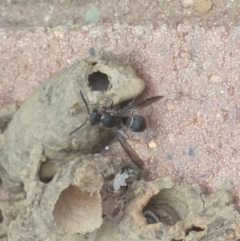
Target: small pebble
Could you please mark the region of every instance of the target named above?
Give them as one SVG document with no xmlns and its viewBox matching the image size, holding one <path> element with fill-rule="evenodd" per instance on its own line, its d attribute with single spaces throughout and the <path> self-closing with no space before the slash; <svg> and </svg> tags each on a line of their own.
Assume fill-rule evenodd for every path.
<svg viewBox="0 0 240 241">
<path fill-rule="evenodd" d="M 211 0 L 195 0 L 194 2 L 194 6 L 197 11 L 202 14 L 204 14 L 208 13 L 211 9 L 213 4 Z"/>
<path fill-rule="evenodd" d="M 148 145 L 149 145 L 149 148 L 152 149 L 156 148 L 157 146 L 157 144 L 152 140 L 151 140 Z"/>
</svg>

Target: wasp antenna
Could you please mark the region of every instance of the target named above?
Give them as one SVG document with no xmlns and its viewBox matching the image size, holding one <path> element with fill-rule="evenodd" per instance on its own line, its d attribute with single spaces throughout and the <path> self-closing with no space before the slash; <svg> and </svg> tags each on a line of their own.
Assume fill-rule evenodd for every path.
<svg viewBox="0 0 240 241">
<path fill-rule="evenodd" d="M 85 99 L 83 95 L 81 90 L 80 89 L 80 94 L 82 98 L 87 109 L 88 114 L 90 114 L 89 109 L 89 108 Z"/>
<path fill-rule="evenodd" d="M 82 125 L 78 127 L 69 134 L 69 136 L 73 134 L 86 124 L 86 123 L 88 120 L 87 118 L 86 120 Z"/>
</svg>

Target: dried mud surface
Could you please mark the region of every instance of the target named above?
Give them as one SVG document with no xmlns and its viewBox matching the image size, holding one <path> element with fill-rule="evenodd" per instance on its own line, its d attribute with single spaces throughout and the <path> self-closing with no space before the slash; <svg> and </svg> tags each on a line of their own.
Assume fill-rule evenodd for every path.
<svg viewBox="0 0 240 241">
<path fill-rule="evenodd" d="M 102 192 L 104 188 L 104 179 L 110 181 L 119 169 L 122 163 L 121 159 L 101 157 L 102 155 L 90 155 L 75 159 L 60 169 L 49 184 L 43 184 L 38 181 L 32 182 L 24 206 L 22 204 L 17 217 L 11 224 L 8 230 L 8 241 L 23 240 L 29 241 L 35 238 L 39 240 L 95 241 L 126 240 L 160 240 L 164 241 L 181 240 L 191 241 L 196 240 L 213 241 L 217 240 L 221 241 L 230 240 L 235 241 L 240 238 L 240 216 L 235 206 L 234 201 L 235 194 L 233 185 L 229 182 L 224 185 L 215 193 L 207 194 L 205 190 L 197 185 L 180 184 L 175 182 L 169 177 L 161 178 L 151 182 L 141 181 L 135 181 L 121 194 L 109 194 L 108 200 L 102 196 Z M 106 214 L 111 208 L 112 214 L 122 213 L 121 217 L 116 220 L 109 218 Z M 108 202 L 111 196 L 112 201 Z"/>
<path fill-rule="evenodd" d="M 78 62 L 56 74 L 40 86 L 26 101 L 16 113 L 3 134 L 4 141 L 3 152 L 1 159 L 1 168 L 0 172 L 3 185 L 7 190 L 17 193 L 23 191 L 23 189 L 37 174 L 39 169 L 40 179 L 44 182 L 52 178 L 60 166 L 64 165 L 75 157 L 82 155 L 99 152 L 113 137 L 112 133 L 100 125 L 93 126 L 87 121 L 88 117 L 87 108 L 81 98 L 79 91 L 81 90 L 90 107 L 97 108 L 97 106 L 110 106 L 112 102 L 116 105 L 122 102 L 133 98 L 142 93 L 144 86 L 143 81 L 137 77 L 132 69 L 121 62 L 113 55 L 104 53 L 97 57 L 91 57 L 83 61 Z M 80 131 L 70 135 L 71 132 L 81 125 L 83 125 Z M 35 167 L 35 173 L 31 170 Z"/>
</svg>

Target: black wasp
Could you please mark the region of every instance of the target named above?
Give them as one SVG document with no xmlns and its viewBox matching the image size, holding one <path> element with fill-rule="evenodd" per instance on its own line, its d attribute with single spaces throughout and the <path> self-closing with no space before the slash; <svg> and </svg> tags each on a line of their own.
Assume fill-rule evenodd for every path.
<svg viewBox="0 0 240 241">
<path fill-rule="evenodd" d="M 132 115 L 132 111 L 146 107 L 159 100 L 165 96 L 159 96 L 151 97 L 145 100 L 140 101 L 137 103 L 133 103 L 121 109 L 117 110 L 112 109 L 113 103 L 110 108 L 103 108 L 100 112 L 98 109 L 94 109 L 90 113 L 88 105 L 80 89 L 80 94 L 83 101 L 87 109 L 89 116 L 89 120 L 92 125 L 97 125 L 102 124 L 105 128 L 110 129 L 114 134 L 116 138 L 120 143 L 123 148 L 130 158 L 138 168 L 143 169 L 144 167 L 144 162 L 130 145 L 124 136 L 119 130 L 123 126 L 124 126 L 134 132 L 143 132 L 146 128 L 146 120 L 143 116 L 139 115 Z M 77 131 L 83 126 L 85 125 L 88 120 L 88 118 L 83 124 L 70 133 L 70 136 Z"/>
</svg>

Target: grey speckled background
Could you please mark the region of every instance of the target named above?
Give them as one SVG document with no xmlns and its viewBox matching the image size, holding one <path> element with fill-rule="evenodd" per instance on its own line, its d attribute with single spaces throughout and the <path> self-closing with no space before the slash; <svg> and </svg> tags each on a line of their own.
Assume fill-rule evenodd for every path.
<svg viewBox="0 0 240 241">
<path fill-rule="evenodd" d="M 239 147 L 240 132 L 240 31 L 238 18 L 240 7 L 239 1 L 222 0 L 204 1 L 211 4 L 210 8 L 206 7 L 201 0 L 163 1 L 132 1 L 128 0 L 120 1 L 93 1 L 86 4 L 82 1 L 55 0 L 38 2 L 34 1 L 5 1 L 0 2 L 0 104 L 16 102 L 20 104 L 29 96 L 40 83 L 57 71 L 89 55 L 90 48 L 114 52 L 127 61 L 148 84 L 144 96 L 165 95 L 164 99 L 143 111 L 149 122 L 149 129 L 141 134 L 128 133 L 131 144 L 139 154 L 146 162 L 152 174 L 152 178 L 160 176 L 170 175 L 187 182 L 203 184 L 213 190 L 226 180 L 232 180 L 240 198 L 240 180 L 239 173 L 240 151 Z M 102 151 L 108 155 L 117 154 L 127 158 L 120 146 L 117 142 L 112 142 L 109 151 Z"/>
</svg>

